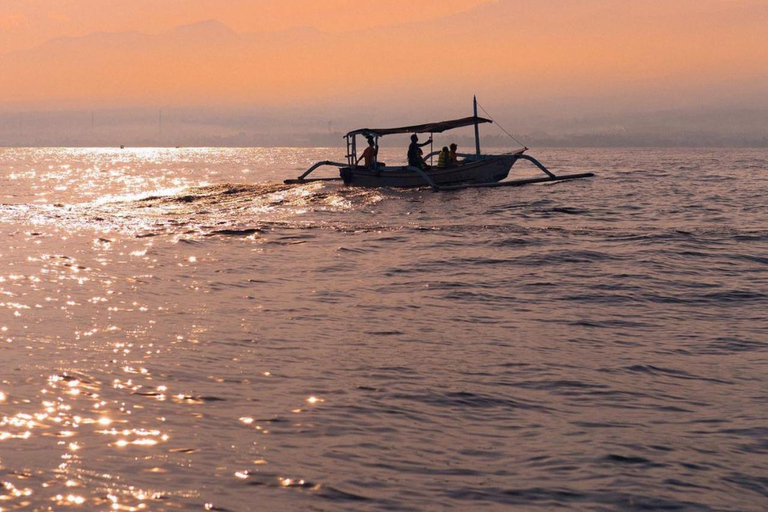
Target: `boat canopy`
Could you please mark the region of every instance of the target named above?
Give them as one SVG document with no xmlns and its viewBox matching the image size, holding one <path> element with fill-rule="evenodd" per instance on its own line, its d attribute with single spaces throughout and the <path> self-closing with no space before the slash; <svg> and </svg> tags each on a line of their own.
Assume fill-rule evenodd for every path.
<svg viewBox="0 0 768 512">
<path fill-rule="evenodd" d="M 350 137 L 358 135 L 373 136 L 380 136 L 396 134 L 417 133 L 441 133 L 448 130 L 485 123 L 490 123 L 494 122 L 489 119 L 472 116 L 465 118 L 403 127 L 379 129 L 363 128 L 349 132 L 345 137 Z"/>
</svg>

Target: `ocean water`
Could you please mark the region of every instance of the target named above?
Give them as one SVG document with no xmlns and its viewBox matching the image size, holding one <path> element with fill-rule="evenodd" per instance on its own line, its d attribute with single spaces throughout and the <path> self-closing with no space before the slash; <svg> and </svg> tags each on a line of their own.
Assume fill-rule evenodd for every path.
<svg viewBox="0 0 768 512">
<path fill-rule="evenodd" d="M 768 502 L 768 150 L 532 150 L 555 173 L 594 171 L 596 178 L 526 187 L 435 193 L 428 190 L 363 190 L 330 183 L 285 186 L 282 179 L 296 176 L 316 160 L 342 158 L 338 149 L 1 149 L 0 160 L 0 510 L 438 511 L 443 510 L 766 511 Z M 537 175 L 528 163 L 513 168 L 518 177 Z M 383 154 L 396 161 L 397 149 Z"/>
</svg>

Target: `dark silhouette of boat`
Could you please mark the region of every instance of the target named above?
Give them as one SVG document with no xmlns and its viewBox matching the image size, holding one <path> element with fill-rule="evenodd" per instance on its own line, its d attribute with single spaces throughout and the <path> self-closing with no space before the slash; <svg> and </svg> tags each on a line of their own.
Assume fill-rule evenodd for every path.
<svg viewBox="0 0 768 512">
<path fill-rule="evenodd" d="M 454 190 L 466 188 L 517 186 L 534 183 L 592 177 L 594 173 L 586 173 L 566 175 L 555 175 L 536 159 L 526 154 L 527 146 L 511 153 L 496 155 L 482 154 L 480 150 L 479 125 L 494 121 L 477 116 L 477 102 L 475 97 L 474 104 L 474 116 L 419 125 L 383 129 L 365 128 L 352 131 L 345 135 L 347 150 L 347 163 L 328 161 L 318 162 L 297 178 L 285 180 L 286 184 L 298 184 L 316 181 L 343 181 L 347 186 L 409 188 L 428 186 L 435 190 Z M 357 136 L 373 139 L 375 149 L 381 137 L 397 134 L 431 134 L 438 133 L 474 125 L 476 153 L 472 154 L 460 154 L 465 159 L 458 163 L 442 167 L 390 166 L 378 161 L 375 150 L 371 166 L 358 166 Z M 546 175 L 541 177 L 505 181 L 517 160 L 528 160 Z M 337 178 L 307 178 L 311 173 L 323 166 L 337 167 L 341 175 Z M 434 156 L 435 151 L 426 157 Z"/>
</svg>

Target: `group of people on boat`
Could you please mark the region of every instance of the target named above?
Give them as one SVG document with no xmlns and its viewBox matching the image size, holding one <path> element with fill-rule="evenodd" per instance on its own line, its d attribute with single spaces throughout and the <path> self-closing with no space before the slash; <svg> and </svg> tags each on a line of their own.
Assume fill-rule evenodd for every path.
<svg viewBox="0 0 768 512">
<path fill-rule="evenodd" d="M 449 147 L 443 147 L 438 157 L 438 161 L 437 168 L 443 168 L 458 165 L 459 163 L 457 152 L 458 147 L 456 143 L 452 143 Z"/>
<path fill-rule="evenodd" d="M 422 148 L 434 142 L 431 136 L 426 142 L 419 143 L 417 134 L 411 135 L 411 144 L 409 145 L 407 155 L 408 165 L 424 170 L 430 168 L 424 158 Z M 457 153 L 457 143 L 453 143 L 448 146 L 443 147 L 439 154 L 437 168 L 444 168 L 460 164 Z M 355 163 L 359 167 L 361 160 L 365 168 L 373 168 L 379 149 L 374 138 L 368 135 L 367 139 L 368 145 Z"/>
<path fill-rule="evenodd" d="M 424 170 L 430 168 L 424 159 L 421 148 L 434 142 L 431 136 L 425 143 L 419 143 L 417 134 L 411 135 L 411 143 L 408 149 L 408 165 Z M 454 165 L 458 165 L 457 144 L 453 143 L 449 146 L 443 147 L 438 157 L 437 168 L 445 168 Z"/>
<path fill-rule="evenodd" d="M 424 159 L 421 148 L 434 142 L 431 136 L 425 143 L 419 143 L 417 134 L 411 135 L 411 143 L 408 149 L 408 165 L 425 170 L 429 168 L 429 166 Z M 453 143 L 449 146 L 444 146 L 439 154 L 437 168 L 443 168 L 458 165 L 457 144 Z"/>
</svg>

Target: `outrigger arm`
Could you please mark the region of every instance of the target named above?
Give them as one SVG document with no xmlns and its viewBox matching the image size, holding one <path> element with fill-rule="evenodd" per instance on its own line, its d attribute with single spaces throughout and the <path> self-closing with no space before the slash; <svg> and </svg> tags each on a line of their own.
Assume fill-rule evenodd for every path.
<svg viewBox="0 0 768 512">
<path fill-rule="evenodd" d="M 523 154 L 519 154 L 517 159 L 523 159 L 531 162 L 551 178 L 557 178 L 557 176 L 551 172 L 542 164 L 536 159 L 528 155 Z"/>
<path fill-rule="evenodd" d="M 423 170 L 417 167 L 413 166 L 409 166 L 405 168 L 416 173 L 422 177 L 425 181 L 432 189 L 434 191 L 440 191 L 441 187 L 436 184 Z"/>
<path fill-rule="evenodd" d="M 320 178 L 306 179 L 306 177 L 318 168 L 322 166 L 334 166 L 338 168 L 342 168 L 348 166 L 346 164 L 330 161 L 320 161 L 315 164 L 300 176 L 295 179 L 288 179 L 284 180 L 284 184 L 297 184 L 318 181 L 340 181 L 342 178 Z"/>
<path fill-rule="evenodd" d="M 532 163 L 547 175 L 546 177 L 521 179 L 486 183 L 469 183 L 465 184 L 441 186 L 436 189 L 432 189 L 443 191 L 452 191 L 470 188 L 490 188 L 512 186 L 520 186 L 528 184 L 568 180 L 593 177 L 595 173 L 585 173 L 565 175 L 556 175 L 550 171 L 536 159 L 528 155 L 520 154 L 516 154 L 516 158 L 526 160 Z"/>
</svg>

